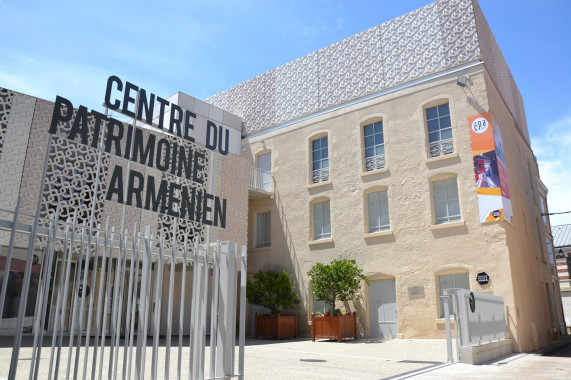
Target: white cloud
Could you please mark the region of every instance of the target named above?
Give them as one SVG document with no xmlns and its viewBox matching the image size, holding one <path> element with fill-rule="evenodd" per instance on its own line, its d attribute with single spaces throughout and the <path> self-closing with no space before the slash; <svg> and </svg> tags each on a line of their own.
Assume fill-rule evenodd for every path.
<svg viewBox="0 0 571 380">
<path fill-rule="evenodd" d="M 571 211 L 571 116 L 567 116 L 547 125 L 546 131 L 543 136 L 532 136 L 532 144 L 533 150 L 537 158 L 540 174 L 542 180 L 548 188 L 548 200 L 549 212 L 553 213 L 558 212 Z M 551 225 L 571 224 L 571 213 L 567 214 L 551 215 Z"/>
</svg>

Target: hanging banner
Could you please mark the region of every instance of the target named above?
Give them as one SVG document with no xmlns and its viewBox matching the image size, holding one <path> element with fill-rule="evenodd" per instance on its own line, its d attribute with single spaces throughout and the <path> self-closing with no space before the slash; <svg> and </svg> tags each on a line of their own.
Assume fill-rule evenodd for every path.
<svg viewBox="0 0 571 380">
<path fill-rule="evenodd" d="M 513 213 L 509 188 L 507 172 L 503 147 L 499 126 L 492 119 L 491 114 L 487 112 L 468 117 L 473 157 L 475 178 L 478 196 L 480 223 L 504 220 L 511 224 L 513 219 Z"/>
</svg>

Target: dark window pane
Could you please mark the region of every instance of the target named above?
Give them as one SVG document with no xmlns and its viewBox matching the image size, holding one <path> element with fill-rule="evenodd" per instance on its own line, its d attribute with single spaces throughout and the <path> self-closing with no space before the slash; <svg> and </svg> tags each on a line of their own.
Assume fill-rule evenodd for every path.
<svg viewBox="0 0 571 380">
<path fill-rule="evenodd" d="M 434 107 L 426 109 L 426 113 L 427 119 L 428 120 L 437 118 L 438 114 L 437 107 Z"/>
<path fill-rule="evenodd" d="M 374 128 L 372 124 L 370 125 L 366 125 L 364 128 L 364 135 L 367 136 L 372 135 L 374 131 Z"/>
<path fill-rule="evenodd" d="M 326 137 L 323 138 L 319 140 L 321 140 L 321 148 L 327 148 L 328 146 L 328 142 Z"/>
<path fill-rule="evenodd" d="M 440 128 L 443 129 L 448 128 L 452 125 L 451 124 L 450 116 L 445 116 L 440 118 Z"/>
<path fill-rule="evenodd" d="M 375 140 L 374 136 L 367 136 L 369 137 L 365 137 L 365 147 L 368 148 L 374 146 Z"/>
<path fill-rule="evenodd" d="M 440 136 L 439 132 L 432 132 L 434 133 L 429 133 L 429 142 L 435 142 L 440 140 Z"/>
<path fill-rule="evenodd" d="M 375 133 L 382 133 L 382 122 L 377 122 L 379 123 L 375 123 L 374 126 Z"/>
<path fill-rule="evenodd" d="M 438 131 L 439 127 L 439 123 L 438 119 L 433 119 L 435 120 L 429 120 L 428 123 L 428 130 L 429 132 L 433 132 Z"/>
<path fill-rule="evenodd" d="M 440 117 L 444 116 L 449 115 L 449 104 L 447 103 L 439 106 L 438 107 L 438 113 Z"/>
</svg>

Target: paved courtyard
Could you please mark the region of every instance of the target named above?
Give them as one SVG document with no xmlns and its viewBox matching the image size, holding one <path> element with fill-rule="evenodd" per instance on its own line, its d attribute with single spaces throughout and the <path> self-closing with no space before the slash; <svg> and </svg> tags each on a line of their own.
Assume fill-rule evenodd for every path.
<svg viewBox="0 0 571 380">
<path fill-rule="evenodd" d="M 313 342 L 309 339 L 283 340 L 282 341 L 247 339 L 245 351 L 245 379 L 251 380 L 264 379 L 305 379 L 406 379 L 410 378 L 426 380 L 433 379 L 479 379 L 483 378 L 506 379 L 524 378 L 537 379 L 568 379 L 571 372 L 571 358 L 562 356 L 543 356 L 539 353 L 515 354 L 491 362 L 476 366 L 457 363 L 446 363 L 446 340 L 430 339 L 402 339 L 384 342 L 363 340 L 339 342 L 327 341 L 319 341 Z M 11 351 L 9 340 L 4 339 L 0 352 L 0 379 L 7 377 Z M 27 379 L 31 353 L 31 347 L 22 347 L 17 378 Z M 44 347 L 40 372 L 40 378 L 47 378 L 50 348 Z M 164 366 L 166 351 L 163 343 L 159 349 L 158 360 L 159 364 L 158 379 L 164 378 Z M 60 378 L 66 378 L 67 362 L 67 348 L 63 348 L 60 369 Z M 170 374 L 170 378 L 176 378 L 177 349 L 172 347 L 169 361 L 174 367 Z M 188 378 L 188 348 L 183 348 L 183 378 Z M 109 350 L 106 350 L 102 368 L 103 378 L 106 378 Z M 122 352 L 119 352 L 118 378 L 125 378 L 122 373 Z M 148 347 L 146 365 L 150 374 L 151 356 L 152 351 Z M 564 343 L 571 348 L 571 341 L 565 338 Z M 209 357 L 208 347 L 205 358 Z M 80 354 L 80 364 L 84 357 Z"/>
<path fill-rule="evenodd" d="M 521 379 L 571 379 L 571 358 L 563 356 L 543 356 L 539 353 L 515 354 L 479 365 L 470 365 L 458 363 L 446 363 L 446 340 L 421 339 L 413 340 L 402 339 L 384 342 L 374 342 L 359 340 L 340 343 L 325 341 L 312 342 L 307 340 L 273 342 L 269 341 L 249 341 L 246 350 L 246 379 L 407 379 L 412 378 L 421 380 L 444 379 Z M 571 347 L 571 340 L 565 339 L 567 347 Z"/>
</svg>

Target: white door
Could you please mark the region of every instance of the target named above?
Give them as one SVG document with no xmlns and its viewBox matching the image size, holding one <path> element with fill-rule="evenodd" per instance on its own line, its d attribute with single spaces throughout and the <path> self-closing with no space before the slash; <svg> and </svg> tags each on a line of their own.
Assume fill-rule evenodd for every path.
<svg viewBox="0 0 571 380">
<path fill-rule="evenodd" d="M 271 153 L 269 153 L 258 156 L 258 169 L 260 170 L 258 180 L 259 182 L 258 187 L 266 191 L 270 192 L 272 183 L 271 182 Z"/>
<path fill-rule="evenodd" d="M 397 325 L 396 294 L 394 279 L 372 281 L 369 288 L 370 308 L 370 338 L 379 339 L 387 340 L 396 338 L 398 330 Z"/>
</svg>

